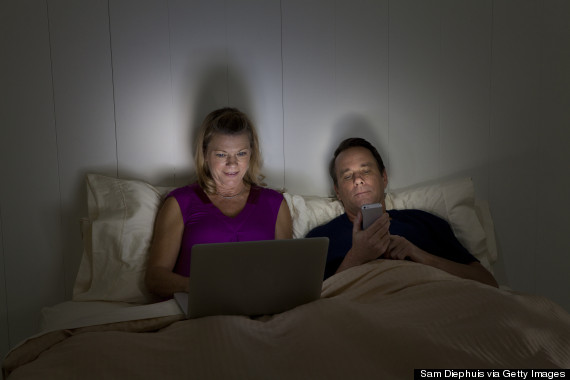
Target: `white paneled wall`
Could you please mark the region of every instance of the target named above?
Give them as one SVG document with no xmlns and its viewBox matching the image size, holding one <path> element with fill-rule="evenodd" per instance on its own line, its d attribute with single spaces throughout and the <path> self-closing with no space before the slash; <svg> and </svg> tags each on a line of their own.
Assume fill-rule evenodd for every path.
<svg viewBox="0 0 570 380">
<path fill-rule="evenodd" d="M 442 2 L 441 27 L 440 105 L 440 158 L 441 176 L 464 174 L 472 176 L 479 195 L 487 199 L 488 192 L 488 158 L 491 59 L 492 3 L 488 0 L 476 0 L 460 1 L 447 0 Z"/>
<path fill-rule="evenodd" d="M 61 187 L 58 164 L 58 145 L 54 114 L 53 86 L 46 2 L 10 2 L 8 8 L 3 1 L 0 13 L 2 59 L 0 63 L 1 86 L 0 111 L 1 118 L 0 153 L 0 200 L 3 253 L 6 291 L 6 303 L 1 307 L 7 309 L 9 330 L 9 345 L 14 345 L 21 339 L 34 332 L 38 325 L 40 307 L 63 300 L 65 296 L 65 272 L 62 253 L 61 202 Z"/>
<path fill-rule="evenodd" d="M 490 201 L 506 278 L 514 289 L 548 296 L 570 310 L 570 282 L 566 272 L 570 266 L 569 217 L 570 110 L 570 3 L 566 1 L 516 0 L 379 0 L 232 0 L 195 1 L 177 0 L 96 0 L 85 2 L 66 0 L 0 1 L 0 181 L 0 355 L 36 330 L 41 307 L 69 299 L 82 251 L 78 219 L 86 214 L 84 176 L 89 172 L 146 180 L 157 185 L 182 186 L 193 175 L 193 137 L 203 117 L 213 109 L 231 104 L 247 112 L 259 128 L 268 185 L 304 195 L 327 195 L 332 192 L 326 168 L 334 147 L 345 137 L 356 135 L 375 141 L 387 165 L 391 188 L 399 188 L 427 181 L 468 175 L 474 179 L 478 196 Z"/>
<path fill-rule="evenodd" d="M 53 93 L 55 106 L 53 112 L 56 122 L 57 148 L 60 189 L 62 250 L 64 258 L 66 299 L 71 296 L 71 289 L 81 257 L 81 241 L 78 220 L 87 214 L 85 186 L 84 182 L 85 174 L 93 170 L 111 176 L 117 176 L 117 155 L 115 129 L 113 86 L 109 29 L 108 3 L 100 0 L 84 4 L 77 2 L 50 2 L 48 10 L 50 23 L 49 28 L 53 82 Z"/>
<path fill-rule="evenodd" d="M 427 2 L 420 2 L 412 0 L 390 2 L 389 80 L 390 86 L 389 109 L 390 140 L 388 169 L 388 173 L 392 188 L 399 188 L 410 184 L 423 182 L 441 176 L 439 163 L 440 151 L 440 92 L 442 76 L 441 67 L 441 9 Z"/>
<path fill-rule="evenodd" d="M 1 354 L 6 353 L 9 349 L 9 328 L 7 311 L 7 307 L 4 306 L 7 305 L 6 290 L 6 280 L 4 270 L 5 267 L 4 262 L 3 248 L 2 231 L 2 215 L 0 209 L 0 305 L 0 357 L 4 357 Z M 0 379 L 3 377 L 0 375 Z"/>
<path fill-rule="evenodd" d="M 493 61 L 490 154 L 490 200 L 496 227 L 502 231 L 498 238 L 504 260 L 518 265 L 506 267 L 507 276 L 512 284 L 518 284 L 517 288 L 524 291 L 534 291 L 537 279 L 534 258 L 538 252 L 537 241 L 537 224 L 523 221 L 536 221 L 538 209 L 533 201 L 538 197 L 538 182 L 534 182 L 540 172 L 538 142 L 542 127 L 540 105 L 542 95 L 540 91 L 540 63 L 541 23 L 538 1 L 521 1 L 515 5 L 511 2 L 495 2 L 493 11 L 494 15 L 492 57 Z"/>
<path fill-rule="evenodd" d="M 118 173 L 120 177 L 132 177 L 163 185 L 172 184 L 174 177 L 173 169 L 174 126 L 172 120 L 172 102 L 170 68 L 169 23 L 169 10 L 167 1 L 132 1 L 111 1 L 109 6 L 116 131 Z"/>
<path fill-rule="evenodd" d="M 281 10 L 279 1 L 248 0 L 241 2 L 228 2 L 225 13 L 227 29 L 227 46 L 228 94 L 229 104 L 236 106 L 248 113 L 257 127 L 264 156 L 264 173 L 266 182 L 277 188 L 285 187 L 283 169 L 284 162 L 283 139 L 283 95 L 281 49 Z"/>
<path fill-rule="evenodd" d="M 524 157 L 530 161 L 538 157 L 538 167 L 536 172 L 531 172 L 531 181 L 525 185 L 536 189 L 539 202 L 535 216 L 538 223 L 536 231 L 537 240 L 534 261 L 536 271 L 534 275 L 536 287 L 530 291 L 550 295 L 570 309 L 570 285 L 568 273 L 570 266 L 570 187 L 570 26 L 570 2 L 559 0 L 541 2 L 539 12 L 542 16 L 543 23 L 540 30 L 542 51 L 540 65 L 541 78 L 540 83 L 540 133 L 538 137 L 538 155 Z"/>
<path fill-rule="evenodd" d="M 330 131 L 334 122 L 335 104 L 335 12 L 334 3 L 326 0 L 310 1 L 297 0 L 282 2 L 282 18 L 283 30 L 282 39 L 283 61 L 283 98 L 284 120 L 285 180 L 287 190 L 308 194 L 328 194 L 329 186 L 324 163 L 329 154 L 331 136 Z"/>
<path fill-rule="evenodd" d="M 173 114 L 173 121 L 175 126 L 173 167 L 176 175 L 175 185 L 180 186 L 187 182 L 192 175 L 193 137 L 202 120 L 210 110 L 229 105 L 229 90 L 227 30 L 224 1 L 216 0 L 207 2 L 179 0 L 168 2 L 170 30 L 170 55 Z"/>
</svg>

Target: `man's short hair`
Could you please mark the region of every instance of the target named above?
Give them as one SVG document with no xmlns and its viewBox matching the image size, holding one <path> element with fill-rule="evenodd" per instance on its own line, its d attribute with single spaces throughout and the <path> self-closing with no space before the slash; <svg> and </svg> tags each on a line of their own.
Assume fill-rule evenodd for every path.
<svg viewBox="0 0 570 380">
<path fill-rule="evenodd" d="M 377 163 L 380 173 L 384 173 L 385 167 L 382 159 L 376 148 L 370 143 L 366 140 L 362 138 L 354 138 L 348 138 L 341 142 L 335 151 L 332 159 L 329 165 L 329 173 L 332 179 L 335 186 L 337 186 L 338 182 L 336 176 L 336 168 L 335 163 L 336 159 L 340 153 L 350 148 L 355 147 L 362 147 L 369 150 L 375 159 Z"/>
</svg>

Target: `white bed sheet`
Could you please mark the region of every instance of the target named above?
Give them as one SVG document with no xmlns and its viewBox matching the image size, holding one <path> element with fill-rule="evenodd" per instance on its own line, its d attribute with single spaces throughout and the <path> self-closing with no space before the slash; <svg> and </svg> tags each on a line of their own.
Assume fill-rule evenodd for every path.
<svg viewBox="0 0 570 380">
<path fill-rule="evenodd" d="M 144 305 L 136 305 L 127 303 L 115 302 L 82 302 L 70 301 L 61 303 L 52 307 L 44 308 L 42 312 L 41 329 L 40 334 L 61 329 L 68 329 L 112 323 L 168 316 L 183 314 L 175 300 L 172 299 L 162 302 Z"/>
</svg>

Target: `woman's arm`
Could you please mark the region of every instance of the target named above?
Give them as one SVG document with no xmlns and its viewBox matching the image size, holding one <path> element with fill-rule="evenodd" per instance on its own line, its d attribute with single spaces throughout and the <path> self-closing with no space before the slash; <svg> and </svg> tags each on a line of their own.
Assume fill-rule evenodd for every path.
<svg viewBox="0 0 570 380">
<path fill-rule="evenodd" d="M 175 292 L 188 291 L 188 278 L 172 272 L 177 260 L 181 244 L 184 228 L 183 220 L 179 205 L 175 198 L 169 197 L 164 203 L 158 213 L 154 228 L 153 238 L 150 246 L 145 281 L 146 285 L 150 292 L 165 297 L 171 297 Z"/>
<path fill-rule="evenodd" d="M 278 213 L 275 229 L 275 239 L 292 239 L 292 220 L 289 209 L 288 205 L 285 199 L 283 199 Z"/>
</svg>

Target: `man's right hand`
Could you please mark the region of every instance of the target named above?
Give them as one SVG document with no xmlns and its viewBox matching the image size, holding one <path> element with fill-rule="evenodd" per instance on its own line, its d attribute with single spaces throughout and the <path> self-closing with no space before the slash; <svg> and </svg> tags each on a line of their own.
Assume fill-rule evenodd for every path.
<svg viewBox="0 0 570 380">
<path fill-rule="evenodd" d="M 385 213 L 366 229 L 362 230 L 361 226 L 362 222 L 362 215 L 360 211 L 354 219 L 353 223 L 352 242 L 352 246 L 339 267 L 337 273 L 354 266 L 360 265 L 378 258 L 386 252 L 390 243 L 390 237 L 389 228 L 390 224 L 389 215 Z"/>
</svg>

